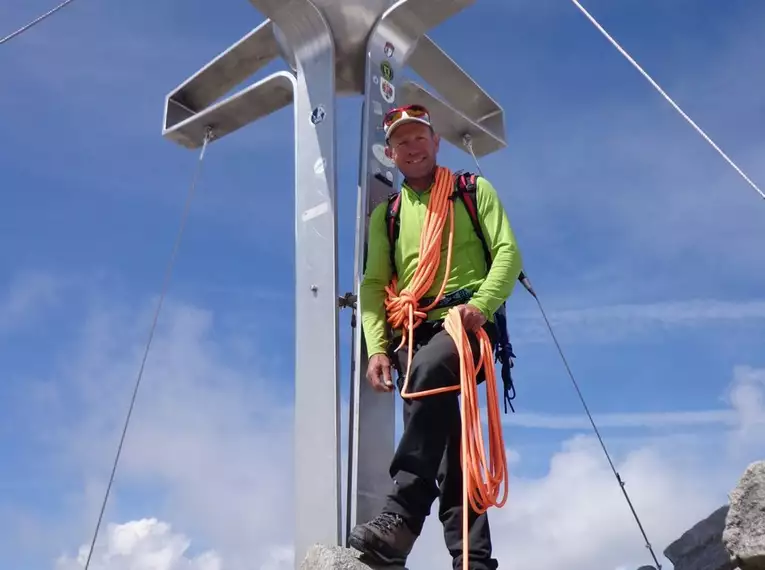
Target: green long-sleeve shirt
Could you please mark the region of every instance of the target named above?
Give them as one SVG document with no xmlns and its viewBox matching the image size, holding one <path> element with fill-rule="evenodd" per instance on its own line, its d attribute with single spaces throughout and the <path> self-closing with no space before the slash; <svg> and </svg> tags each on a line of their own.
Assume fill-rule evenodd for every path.
<svg viewBox="0 0 765 570">
<path fill-rule="evenodd" d="M 522 258 L 506 213 L 494 188 L 484 177 L 478 177 L 476 198 L 480 225 L 492 257 L 491 270 L 487 273 L 483 247 L 462 200 L 455 200 L 455 220 L 451 270 L 444 294 L 467 288 L 475 293 L 467 304 L 475 306 L 491 321 L 496 311 L 509 296 L 522 269 Z M 385 352 L 388 344 L 385 328 L 386 317 L 384 308 L 385 288 L 390 282 L 392 275 L 389 240 L 385 224 L 386 202 L 375 207 L 370 217 L 366 267 L 360 290 L 360 306 L 363 329 L 369 356 Z M 418 263 L 420 236 L 432 190 L 419 193 L 403 184 L 399 213 L 400 230 L 395 249 L 395 262 L 398 269 L 398 291 L 406 287 L 412 278 Z M 441 262 L 431 288 L 424 297 L 435 297 L 444 278 L 449 226 L 448 221 L 444 228 L 441 251 Z M 441 319 L 447 314 L 448 308 L 432 310 L 428 315 L 429 320 Z"/>
</svg>

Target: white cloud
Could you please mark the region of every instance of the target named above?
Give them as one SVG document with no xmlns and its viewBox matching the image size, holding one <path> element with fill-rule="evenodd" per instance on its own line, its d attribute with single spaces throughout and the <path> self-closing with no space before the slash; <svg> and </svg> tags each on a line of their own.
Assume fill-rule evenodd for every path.
<svg viewBox="0 0 765 570">
<path fill-rule="evenodd" d="M 238 570 L 285 570 L 292 567 L 292 462 L 289 369 L 279 357 L 259 353 L 259 339 L 224 330 L 208 311 L 168 303 L 151 354 L 107 514 L 107 521 L 131 521 L 125 525 L 105 526 L 99 541 L 96 560 L 102 563 L 120 554 L 127 568 L 159 570 L 193 569 Z M 592 438 L 578 435 L 566 441 L 548 460 L 519 453 L 508 440 L 511 475 L 510 497 L 506 508 L 491 511 L 495 549 L 502 564 L 543 569 L 564 566 L 571 570 L 627 568 L 649 562 L 639 533 L 599 447 Z M 668 413 L 658 417 L 610 415 L 611 424 L 634 424 L 644 421 L 687 426 L 721 420 L 720 430 L 704 439 L 671 436 L 615 443 L 615 462 L 657 552 L 721 503 L 748 461 L 765 454 L 762 430 L 755 427 L 763 417 L 764 370 L 737 368 L 726 399 L 731 408 L 692 415 Z M 64 473 L 75 473 L 80 488 L 59 521 L 70 532 L 58 534 L 58 553 L 67 553 L 90 536 L 140 355 L 150 311 L 136 317 L 128 311 L 99 309 L 91 313 L 77 350 L 69 350 L 54 393 L 62 407 L 42 408 L 30 419 L 47 432 L 58 427 L 65 430 L 54 440 Z M 408 566 L 423 570 L 449 564 L 437 517 L 432 516 Z M 63 557 L 57 570 L 75 570 L 76 558 Z M 192 555 L 192 547 L 201 545 L 216 554 Z M 563 425 L 582 430 L 587 428 L 564 418 Z M 158 520 L 167 521 L 185 534 L 177 534 Z M 548 466 L 542 473 L 534 473 L 531 464 Z M 726 461 L 710 461 L 710 457 L 726 457 Z M 149 567 L 146 555 L 158 561 Z M 270 368 L 284 371 L 277 376 Z"/>
<path fill-rule="evenodd" d="M 747 366 L 739 366 L 734 371 L 734 380 L 727 399 L 736 412 L 739 419 L 735 433 L 731 436 L 731 449 L 733 453 L 745 453 L 749 449 L 758 445 L 763 439 L 763 433 L 765 433 L 765 369 L 757 369 Z"/>
<path fill-rule="evenodd" d="M 759 300 L 737 301 L 727 301 L 712 299 L 696 299 L 649 303 L 628 303 L 556 310 L 546 309 L 550 322 L 557 335 L 566 335 L 568 342 L 598 341 L 611 343 L 623 340 L 626 336 L 683 328 L 697 328 L 702 326 L 734 324 L 765 324 L 765 301 Z M 549 342 L 549 333 L 536 307 L 526 311 L 517 311 L 512 316 L 512 334 L 526 342 L 538 341 Z"/>
<path fill-rule="evenodd" d="M 705 323 L 713 320 L 722 321 L 761 320 L 765 319 L 765 301 L 732 302 L 710 299 L 701 299 L 659 303 L 625 304 L 556 312 L 555 317 L 561 321 L 571 322 L 580 325 L 605 320 L 643 321 L 647 324 L 676 325 Z"/>
<path fill-rule="evenodd" d="M 58 300 L 62 283 L 50 274 L 38 272 L 24 272 L 16 275 L 8 284 L 5 291 L 0 293 L 0 332 L 5 332 L 17 329 L 26 325 Z"/>
<path fill-rule="evenodd" d="M 600 449 L 593 438 L 580 436 L 566 442 L 561 450 L 552 457 L 548 473 L 539 478 L 523 478 L 511 475 L 510 496 L 505 508 L 490 511 L 495 554 L 502 564 L 543 569 L 565 567 L 572 570 L 613 569 L 622 565 L 628 567 L 650 562 L 642 538 Z M 658 555 L 666 545 L 717 504 L 714 489 L 708 489 L 708 481 L 688 477 L 690 471 L 650 446 L 634 450 L 617 466 Z M 412 568 L 428 568 L 427 562 L 446 566 L 448 559 L 440 534 L 440 523 L 436 519 L 428 521 L 425 533 L 412 556 Z"/>
<path fill-rule="evenodd" d="M 167 303 L 147 365 L 104 521 L 156 518 L 181 526 L 188 535 L 203 540 L 225 555 L 226 570 L 259 568 L 285 557 L 278 545 L 289 544 L 292 519 L 292 422 L 289 369 L 279 376 L 266 371 L 271 367 L 283 370 L 292 358 L 263 354 L 255 346 L 261 341 L 255 334 L 245 338 L 223 330 L 207 311 Z M 91 311 L 78 342 L 68 346 L 58 374 L 44 383 L 30 379 L 29 410 L 28 420 L 35 433 L 44 432 L 54 463 L 52 468 L 76 482 L 68 491 L 70 502 L 62 514 L 57 537 L 59 548 L 76 533 L 78 544 L 91 536 L 137 371 L 153 306 L 137 316 L 127 308 L 106 310 L 101 306 Z"/>
<path fill-rule="evenodd" d="M 543 569 L 563 567 L 572 570 L 635 568 L 651 561 L 640 532 L 595 437 L 578 435 L 562 443 L 562 448 L 550 458 L 549 468 L 543 476 L 531 478 L 512 475 L 523 463 L 522 456 L 511 469 L 510 496 L 504 508 L 490 511 L 495 552 L 501 563 Z M 670 568 L 671 564 L 661 556 L 662 551 L 686 530 L 726 501 L 727 495 L 748 463 L 765 455 L 765 430 L 754 428 L 765 421 L 765 369 L 736 368 L 728 397 L 735 414 L 734 430 L 696 437 L 670 436 L 646 440 L 617 455 L 611 450 L 612 458 L 663 567 Z M 411 567 L 415 569 L 449 564 L 441 535 L 440 524 L 436 518 L 427 522 L 424 533 L 413 554 Z"/>
<path fill-rule="evenodd" d="M 714 425 L 736 425 L 740 422 L 736 412 L 729 410 L 703 410 L 699 411 L 617 413 L 609 414 L 593 414 L 593 418 L 598 426 L 602 428 L 615 427 L 640 427 L 645 428 Z M 533 428 L 566 430 L 590 429 L 589 419 L 583 414 L 550 414 L 527 412 L 517 412 L 511 415 L 503 416 L 502 421 L 504 425 L 512 425 Z"/>
<path fill-rule="evenodd" d="M 110 524 L 101 546 L 96 547 L 89 566 L 92 570 L 223 570 L 221 558 L 213 551 L 208 551 L 194 557 L 186 555 L 190 545 L 190 540 L 182 534 L 174 533 L 170 525 L 152 518 L 134 521 L 119 525 Z M 65 555 L 57 559 L 56 570 L 80 570 L 85 567 L 90 545 L 82 545 L 75 559 Z"/>
</svg>

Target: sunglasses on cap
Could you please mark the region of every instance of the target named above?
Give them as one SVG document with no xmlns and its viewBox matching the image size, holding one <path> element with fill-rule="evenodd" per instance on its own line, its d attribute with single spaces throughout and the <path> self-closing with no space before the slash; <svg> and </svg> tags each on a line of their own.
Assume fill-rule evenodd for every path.
<svg viewBox="0 0 765 570">
<path fill-rule="evenodd" d="M 417 119 L 428 124 L 431 122 L 429 112 L 423 105 L 413 104 L 392 109 L 386 113 L 383 119 L 383 126 L 386 136 L 388 136 L 391 128 L 396 124 L 405 119 Z"/>
</svg>

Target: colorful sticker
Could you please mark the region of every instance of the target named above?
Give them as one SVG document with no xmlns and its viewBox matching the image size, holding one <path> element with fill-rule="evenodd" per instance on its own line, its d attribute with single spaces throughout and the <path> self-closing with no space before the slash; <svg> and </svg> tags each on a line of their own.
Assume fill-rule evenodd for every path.
<svg viewBox="0 0 765 570">
<path fill-rule="evenodd" d="M 395 96 L 395 90 L 393 86 L 390 82 L 385 79 L 381 78 L 380 85 L 380 90 L 384 100 L 389 103 L 393 103 Z"/>
<path fill-rule="evenodd" d="M 312 111 L 310 119 L 313 125 L 317 125 L 322 122 L 323 122 L 326 116 L 326 112 L 323 106 L 319 105 Z"/>
<path fill-rule="evenodd" d="M 390 42 L 386 42 L 384 48 L 384 52 L 386 56 L 386 57 L 390 58 L 393 56 L 395 49 L 392 43 Z"/>
<path fill-rule="evenodd" d="M 380 144 L 373 144 L 372 151 L 375 157 L 381 164 L 387 168 L 393 168 L 396 164 L 386 155 L 384 146 Z"/>
<path fill-rule="evenodd" d="M 390 82 L 393 78 L 393 70 L 391 65 L 387 61 L 383 61 L 380 66 L 381 72 L 382 77 Z"/>
</svg>

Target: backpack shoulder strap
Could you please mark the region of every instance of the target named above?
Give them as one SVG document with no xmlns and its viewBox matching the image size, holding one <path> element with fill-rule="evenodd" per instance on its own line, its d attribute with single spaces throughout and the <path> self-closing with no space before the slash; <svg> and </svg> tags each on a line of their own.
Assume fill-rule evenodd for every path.
<svg viewBox="0 0 765 570">
<path fill-rule="evenodd" d="M 479 220 L 477 201 L 477 187 L 478 175 L 468 172 L 458 171 L 455 176 L 455 192 L 461 199 L 469 215 L 475 231 L 481 241 L 488 270 L 491 266 L 492 262 L 492 257 L 481 228 Z"/>
<path fill-rule="evenodd" d="M 395 245 L 399 235 L 400 227 L 400 221 L 399 217 L 401 200 L 401 192 L 394 192 L 388 196 L 385 220 L 389 242 L 391 267 L 394 274 L 396 273 L 395 256 Z"/>
<path fill-rule="evenodd" d="M 507 328 L 506 304 L 504 302 L 495 314 L 498 336 L 495 346 L 495 360 L 501 363 L 501 377 L 503 381 L 504 393 L 504 406 L 506 414 L 508 406 L 515 413 L 512 400 L 517 396 L 511 371 L 514 365 L 513 360 L 515 356 Z M 491 266 L 491 254 L 480 226 L 477 203 L 477 184 L 478 176 L 472 173 L 457 172 L 455 179 L 455 192 L 463 202 L 473 224 L 474 229 L 481 241 L 488 269 Z"/>
</svg>

